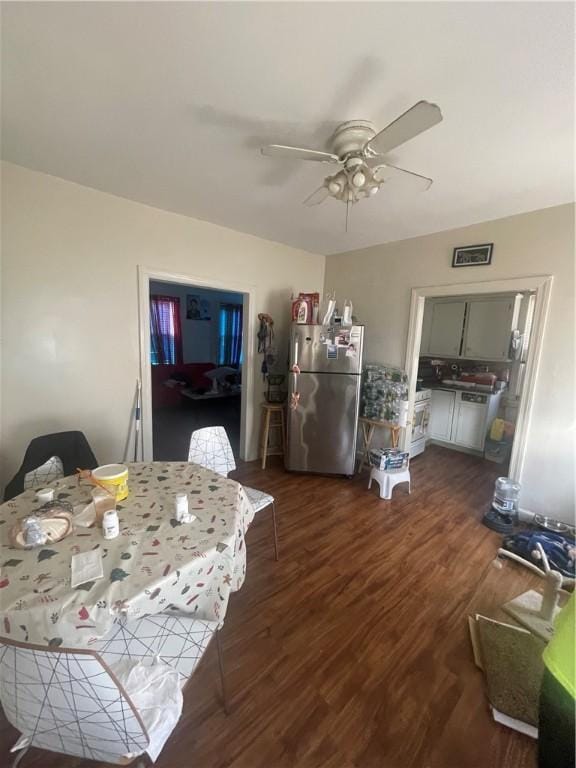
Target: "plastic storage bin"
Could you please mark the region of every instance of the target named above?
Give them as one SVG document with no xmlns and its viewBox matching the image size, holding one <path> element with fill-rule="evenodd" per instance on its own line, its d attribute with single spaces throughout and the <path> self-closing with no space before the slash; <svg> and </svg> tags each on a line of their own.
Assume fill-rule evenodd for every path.
<svg viewBox="0 0 576 768">
<path fill-rule="evenodd" d="M 399 470 L 408 467 L 409 453 L 396 449 L 371 449 L 369 454 L 370 464 L 377 469 L 382 470 Z"/>
<path fill-rule="evenodd" d="M 484 456 L 486 459 L 496 463 L 505 463 L 510 457 L 512 444 L 510 442 L 505 440 L 499 441 L 493 440 L 490 438 L 486 438 L 484 449 Z"/>
</svg>

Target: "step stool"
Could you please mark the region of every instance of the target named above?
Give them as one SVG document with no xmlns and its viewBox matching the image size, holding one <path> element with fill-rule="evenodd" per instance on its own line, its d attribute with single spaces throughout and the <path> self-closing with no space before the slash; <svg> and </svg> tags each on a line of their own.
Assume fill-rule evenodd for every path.
<svg viewBox="0 0 576 768">
<path fill-rule="evenodd" d="M 408 482 L 408 492 L 410 495 L 411 489 L 411 485 L 410 472 L 409 468 L 397 470 L 380 470 L 375 467 L 371 467 L 370 477 L 368 487 L 370 490 L 373 479 L 378 483 L 380 491 L 379 495 L 381 499 L 385 499 L 390 500 L 392 496 L 392 492 L 395 486 L 401 483 Z"/>
</svg>

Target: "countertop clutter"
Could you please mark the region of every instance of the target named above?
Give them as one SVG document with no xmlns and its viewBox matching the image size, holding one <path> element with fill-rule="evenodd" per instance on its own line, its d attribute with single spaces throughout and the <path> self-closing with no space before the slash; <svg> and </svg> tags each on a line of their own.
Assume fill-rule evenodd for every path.
<svg viewBox="0 0 576 768">
<path fill-rule="evenodd" d="M 442 359 L 421 357 L 419 362 L 418 375 L 418 388 L 448 388 L 493 393 L 506 391 L 509 385 L 510 377 L 510 369 L 508 365 L 500 363 L 479 363 L 475 361 L 458 362 Z"/>
</svg>

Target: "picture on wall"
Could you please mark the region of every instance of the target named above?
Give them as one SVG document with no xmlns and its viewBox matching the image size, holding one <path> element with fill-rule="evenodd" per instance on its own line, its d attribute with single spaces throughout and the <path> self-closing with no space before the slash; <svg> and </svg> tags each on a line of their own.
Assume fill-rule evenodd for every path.
<svg viewBox="0 0 576 768">
<path fill-rule="evenodd" d="M 493 243 L 454 248 L 452 266 L 455 267 L 490 265 L 492 257 Z"/>
<path fill-rule="evenodd" d="M 186 319 L 208 321 L 211 321 L 210 306 L 210 301 L 195 294 L 187 294 L 186 311 Z"/>
</svg>

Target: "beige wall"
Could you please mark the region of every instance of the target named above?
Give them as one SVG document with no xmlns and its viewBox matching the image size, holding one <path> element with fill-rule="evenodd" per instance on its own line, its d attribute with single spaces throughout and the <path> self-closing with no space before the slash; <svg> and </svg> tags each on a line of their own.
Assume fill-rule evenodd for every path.
<svg viewBox="0 0 576 768">
<path fill-rule="evenodd" d="M 554 275 L 550 307 L 522 481 L 522 505 L 528 509 L 564 519 L 574 519 L 574 438 L 575 428 L 574 389 L 574 322 L 575 276 L 574 205 L 565 205 L 421 237 L 327 257 L 325 284 L 327 290 L 336 290 L 340 306 L 345 297 L 353 301 L 355 313 L 366 326 L 366 360 L 404 366 L 412 287 L 453 284 L 546 274 Z M 493 264 L 486 267 L 451 269 L 452 249 L 456 246 L 494 242 Z"/>
<path fill-rule="evenodd" d="M 324 257 L 153 208 L 6 163 L 2 175 L 3 330 L 5 339 L 2 370 L 3 479 L 7 480 L 17 468 L 29 439 L 39 434 L 66 429 L 82 429 L 101 463 L 121 459 L 124 451 L 136 378 L 139 372 L 137 264 L 164 271 L 256 286 L 256 312 L 269 312 L 276 320 L 279 346 L 284 350 L 291 292 L 322 290 Z M 261 356 L 256 356 L 253 399 L 256 420 L 262 389 L 260 370 Z M 256 423 L 247 424 L 252 456 L 256 453 Z"/>
<path fill-rule="evenodd" d="M 2 396 L 3 477 L 12 476 L 31 437 L 50 431 L 77 428 L 84 430 L 102 463 L 122 457 L 128 428 L 133 391 L 139 368 L 137 301 L 137 265 L 210 279 L 255 285 L 257 311 L 267 311 L 277 319 L 278 337 L 285 342 L 290 292 L 322 289 L 325 258 L 199 221 L 162 211 L 5 163 L 2 176 Z M 325 287 L 336 290 L 340 305 L 346 296 L 353 300 L 355 312 L 366 325 L 366 359 L 404 365 L 411 287 L 546 274 L 555 276 L 524 471 L 522 503 L 526 507 L 558 517 L 571 518 L 574 508 L 574 206 L 562 206 L 436 234 L 327 257 Z M 495 242 L 492 266 L 454 270 L 450 265 L 453 246 L 479 242 Z M 255 406 L 261 399 L 260 357 L 255 361 Z M 252 455 L 256 452 L 254 422 L 248 425 Z"/>
</svg>

